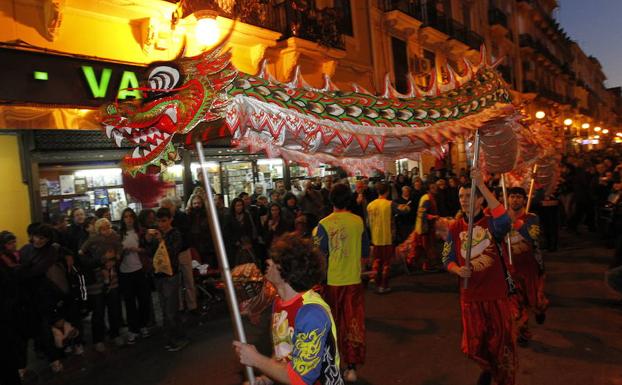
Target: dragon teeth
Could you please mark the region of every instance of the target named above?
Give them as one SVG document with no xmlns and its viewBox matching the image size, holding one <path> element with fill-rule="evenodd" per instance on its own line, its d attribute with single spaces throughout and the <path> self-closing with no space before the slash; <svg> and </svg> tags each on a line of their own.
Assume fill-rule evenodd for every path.
<svg viewBox="0 0 622 385">
<path fill-rule="evenodd" d="M 164 139 L 168 139 L 170 136 L 170 134 L 169 134 L 165 132 L 164 134 L 163 132 L 164 138 Z"/>
<path fill-rule="evenodd" d="M 114 128 L 114 126 L 110 125 L 106 125 L 105 127 L 106 131 L 106 134 L 109 139 L 111 138 L 111 134 Z"/>
<path fill-rule="evenodd" d="M 115 142 L 117 146 L 117 147 L 121 147 L 121 143 L 123 138 L 122 134 L 117 131 L 114 131 L 113 134 Z"/>
<path fill-rule="evenodd" d="M 163 143 L 163 140 L 158 138 L 157 140 L 156 138 L 156 142 L 158 146 Z"/>
<path fill-rule="evenodd" d="M 132 129 L 128 127 L 125 127 L 124 129 L 127 134 L 130 135 L 132 131 Z"/>
<path fill-rule="evenodd" d="M 150 146 L 150 151 L 152 151 L 156 149 L 158 147 L 152 144 Z"/>
<path fill-rule="evenodd" d="M 141 158 L 140 152 L 140 148 L 139 147 L 135 147 L 134 152 L 133 150 L 132 158 Z"/>
</svg>

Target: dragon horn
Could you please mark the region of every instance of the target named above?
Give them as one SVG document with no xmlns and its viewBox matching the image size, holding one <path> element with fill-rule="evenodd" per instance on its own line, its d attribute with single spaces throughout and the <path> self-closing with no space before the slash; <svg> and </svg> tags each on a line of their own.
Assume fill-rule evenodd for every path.
<svg viewBox="0 0 622 385">
<path fill-rule="evenodd" d="M 268 76 L 267 78 L 268 72 L 267 67 L 268 61 L 265 57 L 261 62 L 259 68 L 259 70 L 256 76 L 262 79 L 267 80 L 268 80 Z"/>
<path fill-rule="evenodd" d="M 482 44 L 480 48 L 480 61 L 477 67 L 478 67 L 478 70 L 483 67 L 487 66 L 490 64 L 488 59 L 487 50 L 485 44 Z"/>
<path fill-rule="evenodd" d="M 298 88 L 311 89 L 310 85 L 305 81 L 301 73 L 300 65 L 297 65 L 294 70 L 294 74 L 290 82 L 286 83 L 285 86 L 289 88 Z"/>
<path fill-rule="evenodd" d="M 339 89 L 332 81 L 329 75 L 324 73 L 323 76 L 324 81 L 324 85 L 321 91 L 325 92 L 332 91 L 339 91 Z"/>
<path fill-rule="evenodd" d="M 451 90 L 455 89 L 456 85 L 455 71 L 453 69 L 449 64 L 445 64 L 445 68 L 448 74 L 448 79 L 447 83 L 439 83 L 438 86 L 440 92 L 447 92 Z"/>
<path fill-rule="evenodd" d="M 420 91 L 423 96 L 435 96 L 439 94 L 438 85 L 438 77 L 437 73 L 435 69 L 432 69 L 429 74 L 430 78 L 430 82 L 426 88 Z"/>
<path fill-rule="evenodd" d="M 408 72 L 407 76 L 408 88 L 408 92 L 407 96 L 410 98 L 415 98 L 418 94 L 417 87 L 413 74 L 410 72 Z"/>
<path fill-rule="evenodd" d="M 267 81 L 271 84 L 281 84 L 281 83 L 277 81 L 271 73 L 268 67 L 268 61 L 267 59 L 263 59 L 260 65 L 260 67 L 259 71 L 256 76 L 262 79 Z"/>
<path fill-rule="evenodd" d="M 373 94 L 367 90 L 356 83 L 352 83 L 352 87 L 354 92 L 373 96 Z"/>
<path fill-rule="evenodd" d="M 463 58 L 463 62 L 465 66 L 465 70 L 463 74 L 456 74 L 457 80 L 460 85 L 464 84 L 472 79 L 474 74 L 474 67 L 472 63 L 466 58 Z"/>
<path fill-rule="evenodd" d="M 384 83 L 384 90 L 382 94 L 378 96 L 380 96 L 383 98 L 391 98 L 393 95 L 391 81 L 389 72 L 385 74 Z"/>
</svg>

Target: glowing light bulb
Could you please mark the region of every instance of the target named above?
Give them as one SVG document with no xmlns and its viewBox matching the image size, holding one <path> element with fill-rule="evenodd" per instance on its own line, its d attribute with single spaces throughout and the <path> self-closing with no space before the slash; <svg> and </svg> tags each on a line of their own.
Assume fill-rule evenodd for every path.
<svg viewBox="0 0 622 385">
<path fill-rule="evenodd" d="M 609 130 L 607 129 L 603 129 L 602 132 L 602 134 L 606 134 L 605 135 L 609 133 Z"/>
<path fill-rule="evenodd" d="M 564 123 L 565 126 L 569 126 L 572 125 L 573 121 L 572 119 L 568 118 L 566 119 L 565 119 L 563 123 Z"/>
<path fill-rule="evenodd" d="M 209 46 L 217 43 L 220 37 L 220 31 L 217 20 L 212 17 L 207 17 L 198 19 L 196 24 L 195 31 L 195 35 L 197 42 L 204 46 Z"/>
<path fill-rule="evenodd" d="M 599 132 L 601 131 L 601 127 L 597 126 L 595 128 L 594 126 L 594 130 L 595 132 Z"/>
<path fill-rule="evenodd" d="M 535 117 L 538 119 L 543 119 L 546 115 L 547 114 L 543 111 L 538 111 L 535 113 Z"/>
<path fill-rule="evenodd" d="M 590 126 L 590 124 L 588 123 L 583 123 L 581 127 L 584 129 L 588 129 Z"/>
</svg>

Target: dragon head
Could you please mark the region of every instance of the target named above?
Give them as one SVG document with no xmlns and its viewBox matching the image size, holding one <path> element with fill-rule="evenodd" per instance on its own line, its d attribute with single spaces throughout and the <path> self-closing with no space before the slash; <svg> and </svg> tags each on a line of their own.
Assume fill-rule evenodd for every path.
<svg viewBox="0 0 622 385">
<path fill-rule="evenodd" d="M 158 172 L 179 158 L 173 140 L 175 135 L 186 134 L 202 122 L 222 119 L 229 101 L 225 91 L 238 74 L 231 62 L 231 54 L 223 48 L 225 47 L 226 39 L 212 49 L 194 57 L 179 57 L 173 61 L 152 63 L 147 70 L 147 78 L 144 86 L 139 88 L 143 93 L 143 99 L 111 103 L 103 107 L 101 122 L 108 137 L 119 147 L 124 139 L 135 148 L 123 158 L 122 164 L 125 170 L 134 175 L 138 172 Z"/>
</svg>

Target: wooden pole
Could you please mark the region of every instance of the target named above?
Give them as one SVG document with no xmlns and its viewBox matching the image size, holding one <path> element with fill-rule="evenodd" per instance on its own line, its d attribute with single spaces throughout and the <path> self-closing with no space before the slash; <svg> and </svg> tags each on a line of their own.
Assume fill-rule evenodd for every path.
<svg viewBox="0 0 622 385">
<path fill-rule="evenodd" d="M 226 296 L 232 318 L 237 339 L 243 343 L 247 343 L 247 341 L 244 329 L 237 299 L 233 283 L 232 276 L 227 257 L 220 226 L 211 188 L 206 167 L 202 145 L 199 141 L 196 146 L 199 157 L 204 186 L 206 192 L 207 198 L 206 206 L 211 233 L 225 285 Z M 250 385 L 255 384 L 255 377 L 252 367 L 246 365 L 246 375 Z"/>
</svg>

